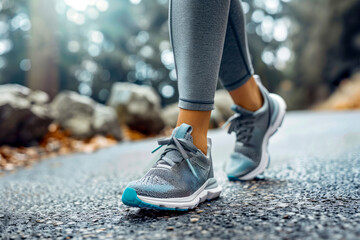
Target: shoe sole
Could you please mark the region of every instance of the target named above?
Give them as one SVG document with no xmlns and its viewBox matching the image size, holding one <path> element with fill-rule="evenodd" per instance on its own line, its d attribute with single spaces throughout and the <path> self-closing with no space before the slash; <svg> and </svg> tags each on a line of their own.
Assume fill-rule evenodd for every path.
<svg viewBox="0 0 360 240">
<path fill-rule="evenodd" d="M 199 204 L 207 200 L 209 201 L 219 197 L 222 190 L 222 188 L 217 185 L 216 181 L 209 186 L 210 180 L 209 180 L 194 193 L 190 196 L 181 198 L 153 198 L 149 197 L 141 196 L 137 194 L 135 189 L 131 188 L 126 188 L 122 196 L 122 202 L 126 205 L 133 207 L 145 208 L 150 209 L 170 211 L 185 211 L 196 208 Z"/>
<path fill-rule="evenodd" d="M 260 163 L 255 169 L 245 175 L 240 177 L 232 176 L 228 176 L 229 181 L 240 181 L 238 180 L 245 181 L 252 180 L 265 171 L 269 164 L 269 157 L 267 149 L 268 143 L 271 136 L 274 135 L 281 126 L 283 122 L 285 115 L 287 106 L 283 98 L 276 94 L 270 94 L 270 97 L 276 101 L 278 103 L 279 107 L 279 112 L 277 117 L 273 125 L 269 127 L 269 128 L 265 134 L 264 137 L 262 144 L 262 155 Z"/>
</svg>

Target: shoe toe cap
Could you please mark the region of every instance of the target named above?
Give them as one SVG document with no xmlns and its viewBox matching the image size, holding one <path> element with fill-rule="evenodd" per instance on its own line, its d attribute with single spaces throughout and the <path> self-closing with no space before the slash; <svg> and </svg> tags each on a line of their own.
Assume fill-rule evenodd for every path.
<svg viewBox="0 0 360 240">
<path fill-rule="evenodd" d="M 169 184 L 163 184 L 149 183 L 145 184 L 141 182 L 137 181 L 136 181 L 129 183 L 126 188 L 127 189 L 133 189 L 130 191 L 133 191 L 138 195 L 142 196 L 160 198 L 164 198 L 168 196 L 174 188 L 174 187 Z"/>
<path fill-rule="evenodd" d="M 252 170 L 256 167 L 256 163 L 252 160 L 246 156 L 240 153 L 236 152 L 233 152 L 231 156 L 229 161 L 227 162 L 226 169 L 225 168 L 226 174 L 230 177 L 240 177 L 246 174 Z"/>
</svg>

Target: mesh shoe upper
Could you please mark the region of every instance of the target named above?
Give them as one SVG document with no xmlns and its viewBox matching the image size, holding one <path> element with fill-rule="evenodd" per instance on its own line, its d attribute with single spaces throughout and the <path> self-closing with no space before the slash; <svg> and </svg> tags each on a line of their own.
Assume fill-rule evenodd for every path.
<svg viewBox="0 0 360 240">
<path fill-rule="evenodd" d="M 274 100 L 269 95 L 266 89 L 260 84 L 258 85 L 263 97 L 263 105 L 261 108 L 254 112 L 249 111 L 237 105 L 233 105 L 232 110 L 236 113 L 228 121 L 230 125 L 228 132 L 235 132 L 236 136 L 236 142 L 234 151 L 231 156 L 229 161 L 227 162 L 225 170 L 228 175 L 235 176 L 243 175 L 254 169 L 260 162 L 263 151 L 262 146 L 264 136 L 272 122 L 273 116 L 277 114 L 275 112 L 276 108 Z"/>
<path fill-rule="evenodd" d="M 186 124 L 184 124 L 174 130 L 171 137 L 167 139 L 160 139 L 159 143 L 164 145 L 165 149 L 156 163 L 142 178 L 136 181 L 129 183 L 128 187 L 135 189 L 138 195 L 157 198 L 176 198 L 189 196 L 201 187 L 209 178 L 213 177 L 213 173 L 211 156 L 205 156 L 201 151 L 197 149 L 193 142 L 191 135 L 192 127 Z M 212 149 L 208 149 L 209 153 Z"/>
</svg>

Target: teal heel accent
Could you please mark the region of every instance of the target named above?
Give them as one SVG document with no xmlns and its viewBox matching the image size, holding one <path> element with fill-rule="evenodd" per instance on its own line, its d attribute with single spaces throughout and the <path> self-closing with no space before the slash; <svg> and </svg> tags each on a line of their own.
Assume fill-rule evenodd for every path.
<svg viewBox="0 0 360 240">
<path fill-rule="evenodd" d="M 238 178 L 239 177 L 232 176 L 228 176 L 228 180 L 231 181 L 243 181 Z"/>
<path fill-rule="evenodd" d="M 237 177 L 233 176 L 228 176 L 228 180 L 230 181 L 245 182 L 249 180 L 242 180 Z M 258 175 L 253 179 L 256 180 L 263 180 L 265 179 L 265 175 L 264 174 L 260 174 Z"/>
<path fill-rule="evenodd" d="M 133 207 L 145 208 L 157 210 L 168 211 L 188 211 L 188 209 L 170 208 L 162 207 L 155 205 L 147 203 L 139 199 L 136 192 L 133 188 L 128 188 L 130 187 L 126 188 L 122 196 L 122 202 L 126 205 Z"/>
</svg>

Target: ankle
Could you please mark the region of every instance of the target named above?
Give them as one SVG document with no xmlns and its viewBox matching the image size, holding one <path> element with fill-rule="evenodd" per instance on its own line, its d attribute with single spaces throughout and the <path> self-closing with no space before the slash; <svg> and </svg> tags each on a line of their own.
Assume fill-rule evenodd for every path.
<svg viewBox="0 0 360 240">
<path fill-rule="evenodd" d="M 206 134 L 204 138 L 204 136 L 198 136 L 198 135 L 193 133 L 192 135 L 193 139 L 193 142 L 196 147 L 201 151 L 203 151 L 201 152 L 205 154 L 203 155 L 207 155 L 207 138 Z"/>
<path fill-rule="evenodd" d="M 177 126 L 179 126 L 183 123 L 185 123 L 191 125 L 193 129 L 192 133 L 193 141 L 194 145 L 198 148 L 206 155 L 207 151 L 207 133 L 210 119 L 211 111 L 196 111 L 192 110 L 180 109 L 179 115 L 178 117 Z"/>
<path fill-rule="evenodd" d="M 235 104 L 238 105 L 243 108 L 250 111 L 255 111 L 261 108 L 263 104 L 263 97 L 258 85 L 257 84 L 254 78 L 255 77 L 251 77 L 246 83 L 239 88 L 229 92 Z"/>
<path fill-rule="evenodd" d="M 262 95 L 260 99 L 258 98 L 251 100 L 253 101 L 243 102 L 235 102 L 235 104 L 249 111 L 255 112 L 256 111 L 262 107 L 263 103 Z"/>
</svg>

